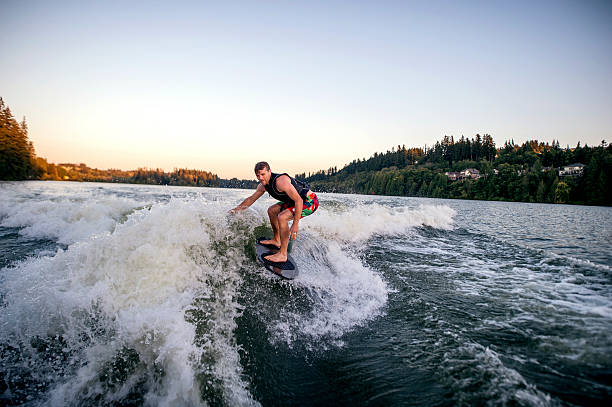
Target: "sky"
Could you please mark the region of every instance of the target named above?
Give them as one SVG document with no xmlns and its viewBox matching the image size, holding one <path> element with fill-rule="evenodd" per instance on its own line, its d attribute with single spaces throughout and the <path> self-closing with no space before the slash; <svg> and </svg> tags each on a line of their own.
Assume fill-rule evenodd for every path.
<svg viewBox="0 0 612 407">
<path fill-rule="evenodd" d="M 398 145 L 429 147 L 446 135 L 455 137 L 491 134 L 498 147 L 508 140 L 558 140 L 562 146 L 599 145 L 602 140 L 612 141 L 612 1 L 358 1 L 301 1 L 279 0 L 241 1 L 36 1 L 0 0 L 3 28 L 0 94 L 18 120 L 26 116 L 37 155 L 56 163 L 75 162 L 98 168 L 195 168 L 214 172 L 223 178 L 252 179 L 254 163 L 268 160 L 273 171 L 293 174 L 337 167 Z"/>
</svg>

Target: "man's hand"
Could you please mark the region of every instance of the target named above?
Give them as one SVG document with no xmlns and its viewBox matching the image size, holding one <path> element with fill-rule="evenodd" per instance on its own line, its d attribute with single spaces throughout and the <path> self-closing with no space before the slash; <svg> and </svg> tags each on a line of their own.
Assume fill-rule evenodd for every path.
<svg viewBox="0 0 612 407">
<path fill-rule="evenodd" d="M 298 235 L 299 223 L 294 221 L 290 229 L 290 240 L 294 240 L 298 239 Z"/>
<path fill-rule="evenodd" d="M 231 214 L 235 214 L 243 211 L 249 207 L 247 206 L 243 206 L 245 205 L 241 204 L 236 207 L 227 211 Z"/>
<path fill-rule="evenodd" d="M 265 191 L 265 190 L 264 186 L 260 183 L 257 187 L 255 192 L 236 207 L 228 211 L 231 214 L 235 214 L 235 213 L 243 210 L 249 207 L 258 199 L 262 196 Z"/>
</svg>

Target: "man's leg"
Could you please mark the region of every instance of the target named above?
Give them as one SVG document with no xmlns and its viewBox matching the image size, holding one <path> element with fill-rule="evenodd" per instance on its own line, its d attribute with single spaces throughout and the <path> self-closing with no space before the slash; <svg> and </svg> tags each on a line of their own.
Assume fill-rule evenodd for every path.
<svg viewBox="0 0 612 407">
<path fill-rule="evenodd" d="M 288 223 L 293 218 L 293 214 L 290 209 L 286 209 L 281 212 L 278 216 L 278 224 L 280 235 L 280 248 L 279 252 L 269 256 L 265 256 L 265 259 L 276 262 L 283 262 L 287 261 L 287 252 L 289 240 L 289 232 L 290 232 Z"/>
<path fill-rule="evenodd" d="M 262 244 L 271 244 L 277 246 L 281 246 L 281 239 L 279 229 L 279 221 L 278 217 L 281 210 L 281 204 L 274 204 L 268 208 L 268 213 L 270 221 L 274 235 L 272 239 L 266 240 L 261 241 Z"/>
</svg>

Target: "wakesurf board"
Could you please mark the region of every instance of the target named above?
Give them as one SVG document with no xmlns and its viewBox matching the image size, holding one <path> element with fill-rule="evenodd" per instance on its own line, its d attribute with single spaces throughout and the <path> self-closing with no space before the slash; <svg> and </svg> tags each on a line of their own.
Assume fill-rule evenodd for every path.
<svg viewBox="0 0 612 407">
<path fill-rule="evenodd" d="M 257 261 L 261 264 L 268 270 L 276 275 L 286 279 L 293 279 L 297 277 L 299 273 L 296 263 L 288 253 L 287 257 L 287 261 L 283 263 L 278 263 L 269 261 L 264 258 L 269 255 L 278 252 L 278 248 L 272 245 L 265 245 L 260 243 L 260 241 L 269 239 L 261 237 L 256 239 L 255 245 Z"/>
</svg>

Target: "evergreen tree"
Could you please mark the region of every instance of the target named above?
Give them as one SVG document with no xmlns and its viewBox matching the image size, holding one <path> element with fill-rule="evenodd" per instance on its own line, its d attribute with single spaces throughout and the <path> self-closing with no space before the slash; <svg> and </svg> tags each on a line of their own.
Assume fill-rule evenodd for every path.
<svg viewBox="0 0 612 407">
<path fill-rule="evenodd" d="M 0 180 L 20 180 L 34 177 L 37 174 L 32 164 L 35 162 L 33 146 L 28 140 L 27 125 L 24 117 L 21 125 L 16 121 L 12 114 L 9 107 L 5 104 L 4 100 L 0 97 Z"/>
<path fill-rule="evenodd" d="M 561 181 L 557 183 L 555 190 L 555 203 L 565 203 L 568 201 L 569 195 L 569 186 L 563 181 Z"/>
</svg>

